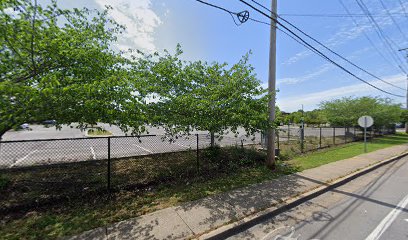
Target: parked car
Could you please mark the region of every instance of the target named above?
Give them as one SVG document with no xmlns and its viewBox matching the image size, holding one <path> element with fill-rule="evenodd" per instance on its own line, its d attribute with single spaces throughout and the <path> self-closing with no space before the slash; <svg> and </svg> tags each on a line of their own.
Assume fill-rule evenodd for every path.
<svg viewBox="0 0 408 240">
<path fill-rule="evenodd" d="M 57 121 L 56 123 L 56 120 L 47 120 L 43 121 L 43 124 L 46 125 L 56 125 Z"/>
<path fill-rule="evenodd" d="M 27 130 L 31 129 L 30 128 L 28 123 L 23 123 L 25 124 L 20 125 L 20 129 Z"/>
</svg>

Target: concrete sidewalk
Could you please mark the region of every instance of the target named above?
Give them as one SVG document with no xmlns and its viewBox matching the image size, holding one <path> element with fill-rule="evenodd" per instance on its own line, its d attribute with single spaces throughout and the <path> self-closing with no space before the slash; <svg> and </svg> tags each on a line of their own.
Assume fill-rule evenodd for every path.
<svg viewBox="0 0 408 240">
<path fill-rule="evenodd" d="M 192 202 L 185 203 L 178 206 L 165 209 L 156 212 L 89 231 L 68 239 L 174 239 L 193 238 L 209 232 L 224 225 L 240 220 L 248 216 L 271 207 L 307 192 L 311 191 L 335 180 L 348 175 L 358 170 L 402 154 L 408 152 L 408 144 L 405 144 L 384 149 L 339 161 L 273 180 L 213 196 Z"/>
</svg>

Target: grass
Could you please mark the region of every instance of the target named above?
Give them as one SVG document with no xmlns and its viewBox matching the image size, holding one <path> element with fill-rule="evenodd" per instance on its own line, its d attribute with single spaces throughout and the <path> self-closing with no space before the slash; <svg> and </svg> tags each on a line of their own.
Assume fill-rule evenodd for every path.
<svg viewBox="0 0 408 240">
<path fill-rule="evenodd" d="M 100 128 L 96 129 L 89 129 L 88 131 L 88 135 L 91 136 L 109 136 L 113 135 L 110 131 L 102 129 L 98 129 Z"/>
<path fill-rule="evenodd" d="M 250 159 L 256 152 L 256 157 L 265 157 L 264 153 L 253 150 L 244 150 L 249 158 L 242 158 L 238 166 L 231 166 L 235 170 L 229 173 L 228 169 L 220 169 L 218 173 L 213 170 L 207 174 L 194 178 L 180 180 L 161 184 L 156 187 L 150 187 L 144 191 L 120 191 L 114 194 L 110 201 L 103 198 L 95 199 L 91 202 L 84 202 L 73 201 L 49 208 L 39 209 L 26 213 L 5 216 L 0 225 L 0 239 L 50 239 L 77 234 L 90 229 L 138 216 L 184 202 L 196 200 L 208 196 L 257 183 L 276 178 L 283 175 L 295 172 L 291 167 L 279 165 L 277 172 L 272 172 L 260 162 L 254 162 Z M 220 155 L 228 154 L 230 158 L 242 154 L 241 150 L 220 151 Z"/>
<path fill-rule="evenodd" d="M 296 166 L 298 169 L 303 170 L 313 168 L 326 164 L 337 161 L 353 157 L 364 153 L 364 143 L 360 142 L 356 142 L 345 145 L 309 153 L 292 159 L 287 162 L 291 165 Z M 367 143 L 367 152 L 370 152 L 385 148 L 392 146 L 401 144 L 408 143 L 408 134 L 398 133 L 395 135 L 391 135 L 380 138 L 376 138 L 371 141 Z"/>
<path fill-rule="evenodd" d="M 46 207 L 39 207 L 29 211 L 13 213 L 0 216 L 0 239 L 53 239 L 64 236 L 74 235 L 84 231 L 141 215 L 161 209 L 219 193 L 277 178 L 283 175 L 352 157 L 361 154 L 363 150 L 363 143 L 351 143 L 346 145 L 330 148 L 292 158 L 283 164 L 279 163 L 276 171 L 272 172 L 263 165 L 265 153 L 257 150 L 236 148 L 218 149 L 211 151 L 201 151 L 200 158 L 201 174 L 197 175 L 194 167 L 189 170 L 190 174 L 184 174 L 176 170 L 195 163 L 194 153 L 178 153 L 148 158 L 130 159 L 126 161 L 119 161 L 113 164 L 116 173 L 115 184 L 122 185 L 118 181 L 144 183 L 152 182 L 158 184 L 147 184 L 145 187 L 114 192 L 113 199 L 108 200 L 105 195 L 97 195 L 92 198 L 76 199 Z M 408 134 L 398 134 L 375 139 L 367 146 L 369 152 L 395 145 L 408 143 Z M 9 176 L 0 176 L 0 196 L 3 191 L 1 187 L 6 188 L 15 184 L 11 177 L 15 175 Z M 80 169 L 87 171 L 85 167 L 76 167 L 67 175 L 80 176 Z M 141 166 L 152 165 L 149 169 L 142 170 L 156 174 L 148 175 L 139 172 Z M 162 173 L 173 172 L 172 176 L 179 176 L 170 178 Z M 45 177 L 44 173 L 39 175 L 39 180 Z M 61 172 L 56 176 L 65 176 Z M 171 163 L 168 167 L 164 163 Z M 157 179 L 164 179 L 158 183 Z"/>
</svg>

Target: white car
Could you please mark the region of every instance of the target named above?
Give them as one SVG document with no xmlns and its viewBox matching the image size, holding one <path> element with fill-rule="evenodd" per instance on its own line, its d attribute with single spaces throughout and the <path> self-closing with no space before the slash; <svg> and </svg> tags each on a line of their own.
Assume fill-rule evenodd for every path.
<svg viewBox="0 0 408 240">
<path fill-rule="evenodd" d="M 30 129 L 29 128 L 29 124 L 27 123 L 23 123 L 25 124 L 20 125 L 20 128 L 26 130 Z"/>
</svg>

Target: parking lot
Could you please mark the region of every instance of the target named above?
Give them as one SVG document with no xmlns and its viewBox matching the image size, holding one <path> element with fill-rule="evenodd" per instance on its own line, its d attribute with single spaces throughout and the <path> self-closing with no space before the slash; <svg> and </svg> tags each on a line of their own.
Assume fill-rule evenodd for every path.
<svg viewBox="0 0 408 240">
<path fill-rule="evenodd" d="M 45 127 L 41 125 L 30 125 L 31 130 L 11 131 L 5 134 L 2 142 L 0 146 L 0 168 L 13 168 L 24 167 L 34 165 L 41 165 L 72 162 L 107 159 L 109 146 L 108 138 L 104 137 L 87 137 L 85 132 L 75 127 L 63 126 L 60 130 L 56 130 L 55 127 Z M 106 124 L 99 124 L 97 125 L 111 132 L 114 136 L 110 138 L 110 153 L 111 158 L 122 158 L 162 153 L 192 150 L 205 148 L 210 146 L 210 135 L 206 132 L 194 132 L 190 135 L 171 139 L 165 136 L 165 131 L 160 128 L 147 127 L 150 135 L 139 137 L 141 138 L 128 136 L 117 127 Z M 240 128 L 240 132 L 237 137 L 232 133 L 228 133 L 216 140 L 216 144 L 220 146 L 227 146 L 257 144 L 261 144 L 261 134 L 257 133 L 253 136 L 247 137 L 244 130 Z M 336 133 L 337 137 L 345 134 L 345 128 L 339 128 L 333 129 L 305 128 L 305 136 L 321 137 L 329 137 Z M 299 127 L 293 127 L 281 126 L 279 133 L 279 139 L 282 143 L 288 140 L 298 140 L 300 136 L 300 131 Z M 198 133 L 198 146 L 197 143 L 197 135 Z"/>
<path fill-rule="evenodd" d="M 193 150 L 205 148 L 210 146 L 210 138 L 209 134 L 192 135 L 180 137 L 176 139 L 171 139 L 162 135 L 150 135 L 138 137 L 127 136 L 119 136 L 111 137 L 109 141 L 107 137 L 91 138 L 53 139 L 47 139 L 7 141 L 2 142 L 0 146 L 0 168 L 11 168 L 24 167 L 34 165 L 41 165 L 72 162 L 107 159 L 109 148 L 111 158 L 122 158 L 162 153 Z M 257 138 L 253 140 L 245 137 L 235 137 L 225 136 L 220 139 L 216 139 L 217 145 L 224 146 L 255 144 L 260 142 L 260 134 Z"/>
</svg>

